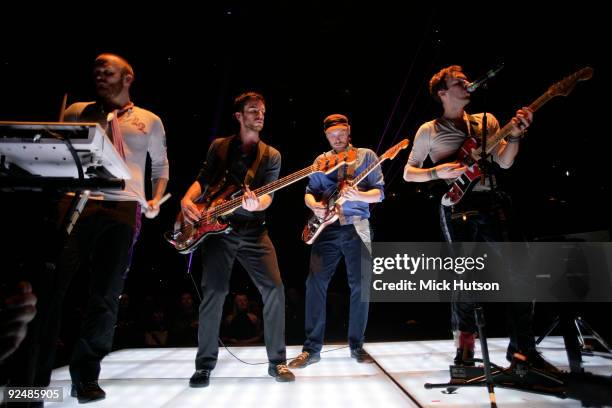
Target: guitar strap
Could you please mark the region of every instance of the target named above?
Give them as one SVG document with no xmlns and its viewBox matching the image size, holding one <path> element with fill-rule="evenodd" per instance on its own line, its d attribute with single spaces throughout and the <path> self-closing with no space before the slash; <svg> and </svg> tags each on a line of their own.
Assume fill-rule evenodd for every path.
<svg viewBox="0 0 612 408">
<path fill-rule="evenodd" d="M 474 117 L 468 114 L 468 118 L 470 127 L 472 134 L 477 141 L 480 149 L 482 145 L 482 132 L 478 134 L 478 128 L 477 130 L 478 123 Z M 496 179 L 495 174 L 491 173 L 487 173 L 487 178 L 486 182 L 490 189 L 492 185 L 496 184 Z M 487 122 L 487 144 L 491 136 L 489 132 L 488 125 L 491 122 Z M 492 159 L 490 155 L 487 160 L 491 161 Z"/>
<path fill-rule="evenodd" d="M 255 158 L 249 169 L 248 169 L 243 182 L 246 185 L 250 185 L 254 179 L 262 159 L 269 155 L 269 146 L 260 140 L 257 145 L 258 150 Z M 229 149 L 232 141 L 238 136 L 234 135 L 225 139 L 219 146 L 218 154 L 219 158 L 223 164 L 222 168 L 224 173 L 228 173 L 230 164 L 229 161 Z"/>
<path fill-rule="evenodd" d="M 250 185 L 254 178 L 260 163 L 263 158 L 269 156 L 269 146 L 260 140 L 258 143 L 258 149 L 256 157 L 252 164 L 248 170 L 244 180 L 244 185 Z"/>
<path fill-rule="evenodd" d="M 354 174 L 358 163 L 358 159 L 351 164 L 341 166 L 338 171 L 338 182 L 347 181 L 354 179 Z M 342 206 L 340 206 L 338 210 L 338 215 L 340 224 L 344 226 L 347 222 L 343 212 Z M 353 150 L 358 154 L 358 150 L 351 145 L 350 146 L 349 150 Z"/>
<path fill-rule="evenodd" d="M 223 173 L 227 174 L 229 170 L 229 159 L 228 155 L 230 146 L 232 142 L 236 137 L 236 135 L 234 135 L 224 139 L 222 143 L 220 143 L 218 152 L 218 156 L 222 164 L 221 168 Z"/>
<path fill-rule="evenodd" d="M 479 132 L 478 126 L 478 122 L 473 115 L 467 114 L 468 124 L 468 137 L 472 137 L 477 141 L 477 145 L 480 150 L 482 143 L 482 133 L 483 129 Z M 460 207 L 453 206 L 454 217 L 459 217 L 463 215 L 471 214 L 472 205 L 465 206 L 469 199 L 467 195 L 471 193 L 474 189 L 471 189 L 470 192 L 466 192 L 466 196 L 463 198 L 463 202 L 458 206 Z M 495 178 L 494 174 L 487 174 L 488 176 L 486 182 L 486 186 L 490 189 L 491 183 L 495 183 Z M 487 128 L 487 139 L 490 135 Z M 477 182 L 480 184 L 480 181 Z M 490 198 L 493 199 L 493 196 Z"/>
<path fill-rule="evenodd" d="M 338 182 L 350 180 L 354 179 L 354 175 L 357 163 L 358 160 L 355 161 L 347 165 L 345 164 L 341 166 L 338 170 Z M 356 148 L 355 148 L 351 145 L 348 150 L 352 150 L 356 152 L 358 152 Z"/>
<path fill-rule="evenodd" d="M 478 130 L 478 123 L 472 115 L 468 114 L 466 114 L 468 119 L 468 137 L 473 137 L 477 140 L 478 140 L 480 146 L 481 135 L 479 135 Z"/>
<path fill-rule="evenodd" d="M 364 244 L 369 253 L 371 254 L 371 237 L 369 220 L 366 218 L 361 218 L 357 216 L 354 216 L 352 222 L 355 229 L 358 235 Z M 340 170 L 343 170 L 343 177 L 340 178 L 341 174 L 339 170 L 339 181 L 340 180 L 350 181 L 354 179 L 355 172 L 358 164 L 359 164 L 357 159 L 356 161 L 348 165 L 342 166 Z M 338 215 L 340 224 L 343 225 L 347 224 L 346 218 L 343 213 L 342 207 L 340 207 Z M 358 153 L 358 150 L 352 146 L 349 148 Z"/>
<path fill-rule="evenodd" d="M 500 199 L 504 194 L 496 190 L 495 193 L 490 195 L 490 202 L 486 204 L 491 206 L 490 211 L 495 214 L 496 218 L 495 226 L 498 230 L 498 232 L 502 238 L 502 241 L 510 241 L 510 239 L 506 219 L 506 214 L 503 205 L 503 200 Z M 472 131 L 479 142 L 479 146 L 481 146 L 482 132 L 479 136 L 475 128 L 477 121 L 472 121 L 472 117 L 468 115 L 470 122 L 470 126 L 472 126 Z M 487 173 L 488 179 L 487 181 L 489 188 L 496 184 L 496 179 L 495 174 Z M 487 140 L 491 136 L 487 130 Z"/>
</svg>

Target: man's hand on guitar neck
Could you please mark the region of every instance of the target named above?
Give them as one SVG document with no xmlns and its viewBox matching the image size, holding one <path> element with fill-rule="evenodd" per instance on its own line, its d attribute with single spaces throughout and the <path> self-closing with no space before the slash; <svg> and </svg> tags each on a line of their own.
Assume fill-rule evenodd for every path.
<svg viewBox="0 0 612 408">
<path fill-rule="evenodd" d="M 524 132 L 530 125 L 533 120 L 533 111 L 527 107 L 522 107 L 524 108 L 518 110 L 515 117 L 514 116 L 511 120 L 513 128 L 511 135 L 515 137 L 521 136 Z"/>
<path fill-rule="evenodd" d="M 251 212 L 255 211 L 259 208 L 260 204 L 260 200 L 259 199 L 254 192 L 249 189 L 248 185 L 245 185 L 244 190 L 244 194 L 242 200 L 242 208 L 246 210 Z"/>
<path fill-rule="evenodd" d="M 242 199 L 242 208 L 248 211 L 263 211 L 267 209 L 272 202 L 272 196 L 269 194 L 265 194 L 258 197 L 254 192 L 249 189 L 249 186 L 245 186 L 245 192 Z"/>
<path fill-rule="evenodd" d="M 340 194 L 342 198 L 346 201 L 364 201 L 363 197 L 362 196 L 362 192 L 357 189 L 357 188 L 347 185 L 343 187 L 342 188 Z"/>
</svg>

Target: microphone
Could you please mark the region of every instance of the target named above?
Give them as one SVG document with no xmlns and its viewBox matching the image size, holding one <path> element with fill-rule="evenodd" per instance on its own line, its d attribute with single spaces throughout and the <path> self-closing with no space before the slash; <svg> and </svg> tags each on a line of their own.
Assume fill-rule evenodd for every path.
<svg viewBox="0 0 612 408">
<path fill-rule="evenodd" d="M 504 67 L 504 63 L 500 63 L 500 64 L 490 70 L 483 76 L 477 80 L 468 84 L 466 87 L 466 91 L 469 93 L 473 93 L 477 89 L 485 84 L 490 79 L 497 75 Z"/>
</svg>

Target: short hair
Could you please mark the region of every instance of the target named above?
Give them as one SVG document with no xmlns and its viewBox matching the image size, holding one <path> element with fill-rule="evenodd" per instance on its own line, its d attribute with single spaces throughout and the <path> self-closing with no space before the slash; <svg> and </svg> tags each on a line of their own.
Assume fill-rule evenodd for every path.
<svg viewBox="0 0 612 408">
<path fill-rule="evenodd" d="M 126 59 L 116 54 L 110 53 L 102 53 L 96 57 L 95 61 L 94 66 L 98 66 L 102 65 L 110 58 L 114 58 L 120 61 L 121 67 L 121 71 L 123 75 L 129 74 L 134 78 L 134 71 L 132 67 Z"/>
<path fill-rule="evenodd" d="M 261 101 L 265 106 L 265 101 L 264 97 L 260 94 L 256 92 L 246 92 L 239 95 L 234 99 L 233 106 L 233 112 L 243 112 L 245 105 L 251 100 L 256 100 Z"/>
<path fill-rule="evenodd" d="M 463 73 L 463 68 L 458 65 L 452 65 L 442 69 L 438 72 L 430 79 L 429 86 L 429 90 L 430 94 L 438 103 L 442 103 L 437 91 L 448 89 L 446 83 L 448 78 L 453 77 L 458 73 Z"/>
</svg>

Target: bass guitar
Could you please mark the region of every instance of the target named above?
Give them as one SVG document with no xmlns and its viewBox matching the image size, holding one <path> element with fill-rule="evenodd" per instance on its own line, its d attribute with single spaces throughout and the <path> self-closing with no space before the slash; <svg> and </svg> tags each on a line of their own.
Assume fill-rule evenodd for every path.
<svg viewBox="0 0 612 408">
<path fill-rule="evenodd" d="M 212 235 L 229 232 L 232 228 L 224 218 L 242 205 L 242 192 L 239 187 L 230 183 L 224 178 L 215 185 L 210 187 L 203 196 L 196 204 L 200 212 L 199 220 L 193 222 L 184 218 L 182 211 L 177 217 L 173 231 L 167 231 L 164 235 L 165 239 L 181 254 L 188 254 L 194 251 L 200 243 Z M 302 179 L 316 172 L 330 173 L 342 165 L 355 162 L 357 158 L 356 152 L 350 151 L 332 155 L 316 160 L 314 164 L 254 190 L 255 195 L 259 197 L 281 189 Z"/>
</svg>

